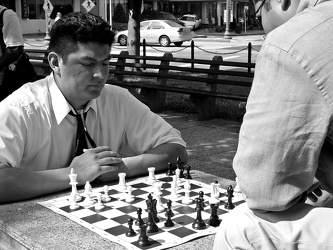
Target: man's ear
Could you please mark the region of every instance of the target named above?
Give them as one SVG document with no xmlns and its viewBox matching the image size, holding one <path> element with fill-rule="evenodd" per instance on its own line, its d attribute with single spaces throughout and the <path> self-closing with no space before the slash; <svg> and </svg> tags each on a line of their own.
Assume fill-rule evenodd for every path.
<svg viewBox="0 0 333 250">
<path fill-rule="evenodd" d="M 291 0 L 280 0 L 281 2 L 281 7 L 283 11 L 287 11 L 291 5 Z"/>
<path fill-rule="evenodd" d="M 48 58 L 49 64 L 51 68 L 54 72 L 56 74 L 60 76 L 61 76 L 60 68 L 59 66 L 61 58 L 58 54 L 54 52 L 50 52 L 48 55 Z"/>
</svg>

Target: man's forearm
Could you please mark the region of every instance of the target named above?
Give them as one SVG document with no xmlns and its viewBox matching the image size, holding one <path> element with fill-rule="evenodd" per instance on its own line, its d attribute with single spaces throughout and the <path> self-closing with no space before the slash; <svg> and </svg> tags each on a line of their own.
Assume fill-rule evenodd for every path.
<svg viewBox="0 0 333 250">
<path fill-rule="evenodd" d="M 42 171 L 31 171 L 18 169 L 14 168 L 10 168 L 6 167 L 0 169 L 0 203 L 12 202 L 31 198 L 36 197 L 50 193 L 60 191 L 69 188 L 69 178 L 68 176 L 69 172 L 67 168 L 61 169 L 50 170 Z"/>
<path fill-rule="evenodd" d="M 119 165 L 118 171 L 104 174 L 97 178 L 96 181 L 103 181 L 101 182 L 109 181 L 113 181 L 118 180 L 118 173 L 122 172 L 126 173 L 126 177 L 131 177 L 143 175 L 148 175 L 148 167 L 154 167 L 156 172 L 166 170 L 169 162 L 175 164 L 177 157 L 180 157 L 183 162 L 187 163 L 188 159 L 186 148 L 178 144 L 163 144 L 143 154 L 136 156 L 123 158 L 123 163 Z"/>
</svg>

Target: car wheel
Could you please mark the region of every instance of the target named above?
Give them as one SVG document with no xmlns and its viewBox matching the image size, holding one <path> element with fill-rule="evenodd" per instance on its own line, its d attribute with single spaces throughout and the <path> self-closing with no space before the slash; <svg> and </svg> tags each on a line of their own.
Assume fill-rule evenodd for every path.
<svg viewBox="0 0 333 250">
<path fill-rule="evenodd" d="M 159 42 L 161 46 L 166 47 L 170 45 L 170 41 L 169 37 L 165 36 L 161 36 L 159 40 Z"/>
<path fill-rule="evenodd" d="M 180 46 L 184 43 L 182 42 L 174 42 L 175 46 L 179 47 Z"/>
<path fill-rule="evenodd" d="M 126 46 L 127 44 L 127 36 L 123 35 L 121 35 L 118 40 L 118 41 L 121 46 Z"/>
</svg>

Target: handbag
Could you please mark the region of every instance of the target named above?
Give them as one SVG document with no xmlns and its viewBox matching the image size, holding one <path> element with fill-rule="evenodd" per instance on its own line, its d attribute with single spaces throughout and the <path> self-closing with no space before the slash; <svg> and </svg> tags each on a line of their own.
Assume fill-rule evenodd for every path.
<svg viewBox="0 0 333 250">
<path fill-rule="evenodd" d="M 7 97 L 7 96 L 27 82 L 34 80 L 37 74 L 36 73 L 33 66 L 30 61 L 27 53 L 23 52 L 20 56 L 19 59 L 5 68 L 0 72 L 0 101 Z M 1 27 L 0 39 L 1 47 L 4 52 L 5 46 L 3 39 L 2 29 L 3 23 L 3 13 L 6 9 L 0 13 L 0 29 Z"/>
</svg>

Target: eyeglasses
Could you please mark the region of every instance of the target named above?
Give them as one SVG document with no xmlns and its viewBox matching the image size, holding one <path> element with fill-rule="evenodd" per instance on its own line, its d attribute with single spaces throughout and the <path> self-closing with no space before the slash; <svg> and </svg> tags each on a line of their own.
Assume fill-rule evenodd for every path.
<svg viewBox="0 0 333 250">
<path fill-rule="evenodd" d="M 255 20 L 259 26 L 260 27 L 263 29 L 261 14 L 261 11 L 266 1 L 267 0 L 263 0 L 258 8 L 255 12 Z M 256 4 L 254 0 L 252 0 L 252 2 L 254 6 L 255 9 Z M 260 13 L 260 15 L 257 14 Z"/>
</svg>

